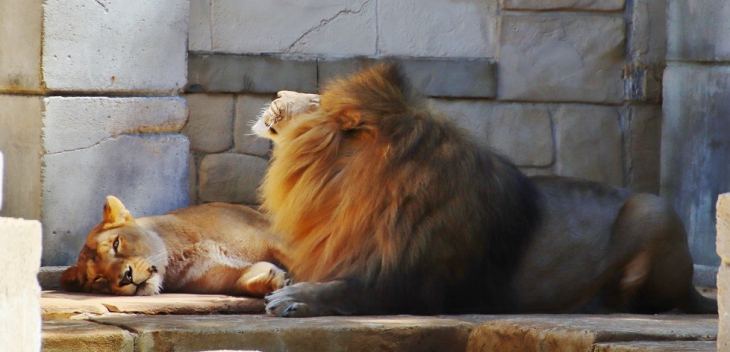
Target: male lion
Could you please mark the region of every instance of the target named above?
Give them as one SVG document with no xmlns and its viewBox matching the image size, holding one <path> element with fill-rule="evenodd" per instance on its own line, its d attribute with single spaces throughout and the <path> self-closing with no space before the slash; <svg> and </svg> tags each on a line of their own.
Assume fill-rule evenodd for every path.
<svg viewBox="0 0 730 352">
<path fill-rule="evenodd" d="M 278 251 L 263 238 L 269 224 L 262 214 L 244 206 L 221 203 L 214 203 L 183 208 L 163 215 L 134 219 L 119 199 L 108 195 L 104 210 L 103 221 L 91 230 L 81 251 L 76 266 L 69 267 L 63 274 L 61 281 L 63 287 L 68 291 L 108 293 L 119 295 L 151 295 L 159 293 L 161 289 L 166 292 L 213 293 L 260 297 L 284 286 L 286 280 L 284 271 L 269 262 L 276 261 Z"/>
<path fill-rule="evenodd" d="M 319 101 L 320 107 L 298 115 L 291 102 L 310 101 L 287 92 L 274 101 L 268 114 L 287 121 L 287 126 L 270 125 L 277 130 L 272 162 L 262 187 L 263 207 L 271 216 L 272 228 L 287 240 L 290 272 L 299 283 L 282 288 L 267 296 L 267 310 L 274 315 L 289 317 L 326 315 L 385 314 L 616 312 L 654 313 L 676 308 L 689 313 L 717 313 L 717 303 L 700 295 L 692 285 L 693 268 L 683 225 L 668 203 L 658 197 L 586 181 L 553 177 L 527 178 L 512 163 L 480 145 L 449 120 L 431 109 L 425 100 L 410 88 L 396 65 L 380 65 L 327 85 Z"/>
</svg>

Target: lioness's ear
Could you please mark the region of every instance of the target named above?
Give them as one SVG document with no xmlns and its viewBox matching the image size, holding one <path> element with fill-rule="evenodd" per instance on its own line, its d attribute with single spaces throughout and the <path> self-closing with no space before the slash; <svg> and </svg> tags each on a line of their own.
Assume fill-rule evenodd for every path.
<svg viewBox="0 0 730 352">
<path fill-rule="evenodd" d="M 109 195 L 106 199 L 106 203 L 104 207 L 104 211 L 103 220 L 105 229 L 119 226 L 129 221 L 133 220 L 131 214 L 125 207 L 121 201 L 117 198 L 113 196 Z"/>
<path fill-rule="evenodd" d="M 79 275 L 79 271 L 77 266 L 72 265 L 63 272 L 61 279 L 61 285 L 66 291 L 75 292 L 83 292 L 83 289 L 86 282 L 86 276 L 84 272 L 83 275 Z"/>
</svg>

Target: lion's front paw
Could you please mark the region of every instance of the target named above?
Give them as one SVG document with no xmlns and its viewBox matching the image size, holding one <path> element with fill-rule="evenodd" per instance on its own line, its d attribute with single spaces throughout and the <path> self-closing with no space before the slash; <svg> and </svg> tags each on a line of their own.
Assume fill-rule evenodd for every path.
<svg viewBox="0 0 730 352">
<path fill-rule="evenodd" d="M 306 302 L 306 289 L 299 284 L 284 287 L 265 296 L 266 306 L 266 311 L 271 314 L 280 317 L 307 317 L 319 315 L 312 305 Z"/>
</svg>

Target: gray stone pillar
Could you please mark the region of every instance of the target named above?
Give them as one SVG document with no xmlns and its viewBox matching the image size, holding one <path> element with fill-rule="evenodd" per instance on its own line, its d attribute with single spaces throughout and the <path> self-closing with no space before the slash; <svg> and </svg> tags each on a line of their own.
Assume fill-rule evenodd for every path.
<svg viewBox="0 0 730 352">
<path fill-rule="evenodd" d="M 725 25 L 730 15 L 730 8 L 724 0 L 688 1 L 670 0 L 667 13 L 668 50 L 667 65 L 664 75 L 664 88 L 661 163 L 661 195 L 669 199 L 679 213 L 687 229 L 693 258 L 696 264 L 717 266 L 720 262 L 715 249 L 715 201 L 719 194 L 730 191 L 730 88 L 730 36 Z"/>
</svg>

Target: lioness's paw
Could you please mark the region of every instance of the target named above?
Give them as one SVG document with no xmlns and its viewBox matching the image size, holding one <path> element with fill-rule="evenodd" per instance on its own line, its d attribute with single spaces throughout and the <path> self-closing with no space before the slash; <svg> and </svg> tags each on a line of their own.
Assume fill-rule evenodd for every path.
<svg viewBox="0 0 730 352">
<path fill-rule="evenodd" d="M 296 285 L 284 287 L 265 296 L 266 307 L 266 311 L 270 314 L 280 317 L 307 317 L 319 315 L 311 305 L 298 298 L 301 296 L 300 288 Z"/>
</svg>

